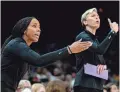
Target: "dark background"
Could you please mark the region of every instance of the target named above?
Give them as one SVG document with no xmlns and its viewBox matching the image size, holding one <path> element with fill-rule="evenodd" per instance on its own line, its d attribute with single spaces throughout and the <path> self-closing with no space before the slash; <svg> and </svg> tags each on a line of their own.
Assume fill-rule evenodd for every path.
<svg viewBox="0 0 120 92">
<path fill-rule="evenodd" d="M 46 53 L 66 46 L 74 42 L 76 36 L 81 32 L 80 29 L 82 28 L 80 20 L 81 16 L 83 12 L 90 8 L 96 7 L 100 16 L 101 20 L 101 26 L 98 30 L 96 35 L 97 35 L 100 41 L 102 41 L 109 31 L 110 31 L 109 26 L 107 19 L 108 18 L 109 18 L 113 21 L 119 22 L 119 1 L 33 1 L 1 1 L 1 39 L 1 45 L 3 44 L 5 40 L 10 34 L 14 25 L 15 25 L 18 20 L 27 16 L 33 16 L 35 17 L 40 21 L 41 25 L 41 29 L 42 31 L 39 42 L 32 45 L 33 50 L 34 49 L 41 53 Z M 112 42 L 108 50 L 104 56 L 109 66 L 113 71 L 113 72 L 118 73 L 119 59 L 119 54 L 118 56 L 119 50 L 119 37 L 118 33 L 117 35 L 113 41 Z M 71 56 L 70 58 L 71 64 L 75 64 L 75 60 L 74 56 Z"/>
</svg>

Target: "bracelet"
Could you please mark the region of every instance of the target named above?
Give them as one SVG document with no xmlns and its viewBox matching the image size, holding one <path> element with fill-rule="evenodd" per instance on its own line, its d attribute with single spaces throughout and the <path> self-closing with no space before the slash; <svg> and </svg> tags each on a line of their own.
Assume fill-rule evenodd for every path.
<svg viewBox="0 0 120 92">
<path fill-rule="evenodd" d="M 69 51 L 71 55 L 72 53 L 72 52 L 69 46 L 67 46 L 67 47 Z"/>
</svg>

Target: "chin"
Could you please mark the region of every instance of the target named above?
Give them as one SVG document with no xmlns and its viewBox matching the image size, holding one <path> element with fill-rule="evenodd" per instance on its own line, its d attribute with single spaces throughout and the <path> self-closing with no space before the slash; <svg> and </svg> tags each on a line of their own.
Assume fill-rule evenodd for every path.
<svg viewBox="0 0 120 92">
<path fill-rule="evenodd" d="M 98 27 L 100 26 L 96 27 L 96 29 L 100 28 Z"/>
<path fill-rule="evenodd" d="M 33 42 L 39 42 L 37 41 L 39 40 L 35 41 Z"/>
<path fill-rule="evenodd" d="M 97 26 L 99 29 L 100 25 L 100 24 L 98 24 Z"/>
<path fill-rule="evenodd" d="M 39 39 L 34 39 L 33 42 L 38 42 Z"/>
<path fill-rule="evenodd" d="M 99 25 L 95 26 L 95 28 L 97 29 L 101 26 Z"/>
</svg>

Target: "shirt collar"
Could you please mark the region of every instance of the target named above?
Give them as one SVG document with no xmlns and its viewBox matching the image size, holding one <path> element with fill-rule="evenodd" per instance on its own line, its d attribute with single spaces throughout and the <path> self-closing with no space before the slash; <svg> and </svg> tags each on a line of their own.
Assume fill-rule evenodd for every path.
<svg viewBox="0 0 120 92">
<path fill-rule="evenodd" d="M 86 33 L 90 35 L 93 39 L 95 39 L 99 36 L 94 35 L 90 32 L 87 30 L 85 30 Z"/>
</svg>

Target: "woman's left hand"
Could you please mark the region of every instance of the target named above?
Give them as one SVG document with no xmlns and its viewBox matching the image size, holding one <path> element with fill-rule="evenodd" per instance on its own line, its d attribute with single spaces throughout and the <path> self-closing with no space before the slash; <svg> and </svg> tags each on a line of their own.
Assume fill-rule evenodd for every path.
<svg viewBox="0 0 120 92">
<path fill-rule="evenodd" d="M 118 32 L 118 23 L 114 22 L 112 23 L 110 19 L 108 17 L 108 21 L 111 29 L 112 30 L 116 33 Z"/>
<path fill-rule="evenodd" d="M 100 74 L 105 70 L 107 69 L 107 66 L 105 65 L 99 64 L 97 67 L 97 73 Z"/>
</svg>

